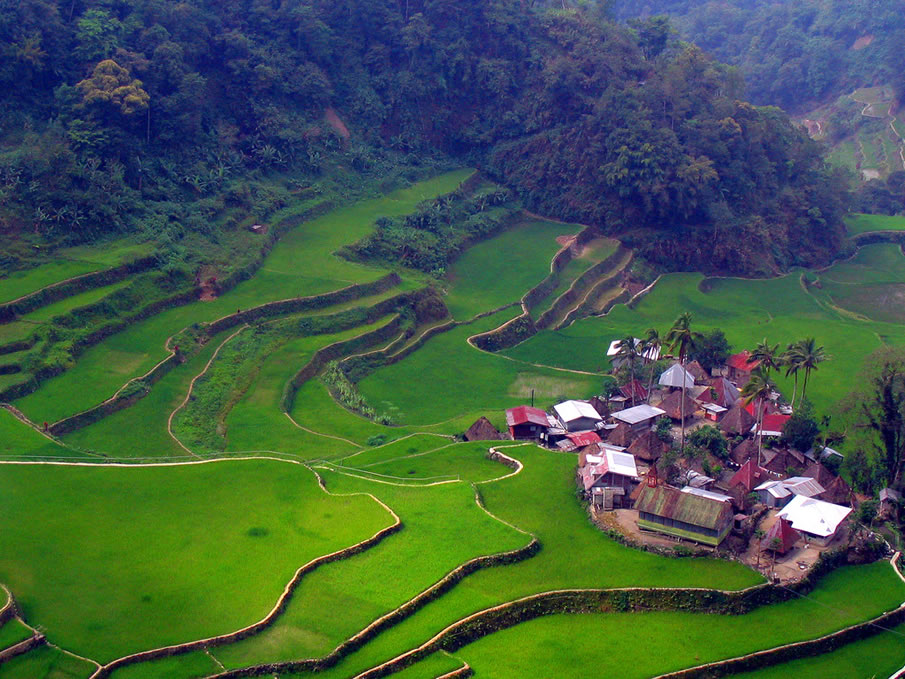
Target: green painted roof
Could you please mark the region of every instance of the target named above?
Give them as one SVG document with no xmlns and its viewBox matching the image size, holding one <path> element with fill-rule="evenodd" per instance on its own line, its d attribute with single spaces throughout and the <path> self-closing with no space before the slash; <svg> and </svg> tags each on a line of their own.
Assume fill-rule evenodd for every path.
<svg viewBox="0 0 905 679">
<path fill-rule="evenodd" d="M 733 513 L 729 503 L 683 492 L 677 489 L 666 486 L 658 486 L 654 488 L 644 485 L 635 505 L 636 510 L 692 525 L 714 530 L 720 530 Z"/>
</svg>

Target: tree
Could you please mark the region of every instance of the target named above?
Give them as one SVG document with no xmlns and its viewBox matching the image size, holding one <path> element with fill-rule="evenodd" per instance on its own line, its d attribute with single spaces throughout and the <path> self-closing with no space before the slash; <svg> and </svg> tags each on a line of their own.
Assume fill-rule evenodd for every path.
<svg viewBox="0 0 905 679">
<path fill-rule="evenodd" d="M 759 565 L 760 557 L 762 550 L 762 542 L 766 535 L 765 531 L 759 528 L 754 531 L 753 536 L 758 542 L 758 545 L 756 551 L 756 568 L 759 569 Z"/>
<path fill-rule="evenodd" d="M 812 448 L 819 433 L 819 427 L 813 413 L 813 408 L 809 401 L 804 400 L 794 412 L 783 428 L 782 441 L 792 447 L 800 451 L 805 452 Z"/>
<path fill-rule="evenodd" d="M 780 356 L 778 352 L 779 346 L 778 344 L 771 346 L 765 337 L 756 347 L 749 357 L 747 362 L 751 363 L 759 361 L 765 375 L 768 379 L 771 371 L 778 368 L 780 361 Z"/>
<path fill-rule="evenodd" d="M 634 385 L 635 381 L 635 365 L 637 360 L 640 356 L 639 349 L 639 345 L 633 336 L 628 336 L 619 341 L 615 358 L 628 364 L 629 368 L 631 383 L 631 399 L 632 405 L 634 405 L 635 397 Z"/>
<path fill-rule="evenodd" d="M 899 350 L 885 353 L 882 357 L 875 353 L 871 358 L 880 358 L 879 367 L 869 379 L 870 388 L 869 397 L 861 401 L 861 425 L 872 431 L 875 435 L 874 446 L 881 459 L 888 485 L 899 487 L 902 480 L 902 472 L 905 465 L 905 354 Z"/>
<path fill-rule="evenodd" d="M 742 390 L 741 395 L 747 405 L 756 401 L 757 415 L 756 413 L 757 427 L 758 455 L 758 465 L 762 465 L 762 458 L 763 436 L 762 429 L 765 404 L 774 387 L 772 383 L 759 368 L 752 372 L 751 377 Z"/>
<path fill-rule="evenodd" d="M 725 364 L 730 354 L 730 346 L 722 330 L 718 329 L 714 329 L 697 335 L 694 348 L 690 353 L 689 358 L 697 361 L 709 372 Z"/>
<path fill-rule="evenodd" d="M 812 336 L 811 338 L 806 338 L 792 345 L 789 350 L 791 354 L 792 359 L 799 369 L 803 369 L 805 373 L 801 396 L 805 397 L 811 371 L 816 371 L 818 368 L 818 364 L 830 358 L 826 353 L 823 346 L 817 346 L 815 340 Z"/>
<path fill-rule="evenodd" d="M 650 364 L 649 380 L 647 390 L 648 394 L 647 401 L 649 403 L 657 365 L 655 358 L 659 356 L 659 353 L 662 346 L 662 342 L 658 330 L 654 328 L 649 328 L 646 332 L 642 346 L 642 354 L 648 357 Z"/>
<path fill-rule="evenodd" d="M 696 336 L 692 331 L 690 327 L 692 317 L 689 312 L 684 312 L 677 318 L 665 337 L 665 341 L 669 344 L 671 352 L 678 352 L 680 364 L 684 372 L 685 363 L 689 352 L 695 348 Z M 686 381 L 683 375 L 682 386 L 681 411 L 681 431 L 680 454 L 684 456 L 685 448 L 685 419 Z"/>
<path fill-rule="evenodd" d="M 117 111 L 124 116 L 130 116 L 137 112 L 147 110 L 150 97 L 142 88 L 142 82 L 132 78 L 127 69 L 123 68 L 112 59 L 100 61 L 95 67 L 91 77 L 81 81 L 76 85 L 82 94 L 82 104 L 104 112 L 112 110 Z"/>
<path fill-rule="evenodd" d="M 873 498 L 862 502 L 858 508 L 857 517 L 859 522 L 869 527 L 872 527 L 873 521 L 877 518 L 879 502 Z"/>
<path fill-rule="evenodd" d="M 786 367 L 785 374 L 787 378 L 792 376 L 794 380 L 793 385 L 793 392 L 791 402 L 792 407 L 794 407 L 798 389 L 798 376 L 801 366 L 798 360 L 797 353 L 793 350 L 794 344 L 790 344 L 779 358 L 779 365 Z"/>
<path fill-rule="evenodd" d="M 728 456 L 728 444 L 725 438 L 717 428 L 712 426 L 703 426 L 693 431 L 689 436 L 689 443 L 694 447 L 720 459 L 726 459 Z"/>
</svg>

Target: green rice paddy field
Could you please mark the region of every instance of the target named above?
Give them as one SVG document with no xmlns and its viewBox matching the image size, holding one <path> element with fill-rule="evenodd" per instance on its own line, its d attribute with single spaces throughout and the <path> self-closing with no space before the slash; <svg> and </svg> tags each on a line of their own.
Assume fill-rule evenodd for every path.
<svg viewBox="0 0 905 679">
<path fill-rule="evenodd" d="M 401 361 L 373 370 L 352 387 L 376 413 L 390 415 L 393 425 L 379 424 L 339 402 L 318 375 L 302 384 L 287 414 L 280 407 L 288 381 L 324 346 L 357 337 L 390 321 L 390 316 L 340 331 L 284 337 L 249 361 L 229 345 L 254 330 L 223 332 L 157 382 L 144 399 L 54 442 L 0 408 L 0 498 L 0 582 L 10 587 L 28 624 L 41 628 L 52 644 L 0 664 L 0 679 L 87 678 L 99 664 L 129 653 L 233 631 L 260 619 L 270 610 L 296 570 L 308 560 L 352 545 L 400 519 L 402 528 L 374 546 L 320 567 L 303 578 L 272 626 L 241 641 L 120 668 L 114 679 L 193 678 L 266 663 L 322 657 L 362 629 L 411 600 L 471 559 L 526 547 L 534 537 L 542 548 L 524 561 L 480 568 L 384 629 L 317 677 L 348 679 L 410 650 L 465 616 L 532 594 L 567 588 L 696 587 L 737 590 L 762 583 L 760 575 L 734 561 L 668 558 L 621 546 L 595 528 L 575 494 L 575 456 L 504 442 L 457 443 L 453 438 L 483 414 L 502 429 L 504 408 L 532 399 L 543 408 L 561 398 L 582 398 L 600 392 L 609 340 L 653 326 L 665 331 L 679 311 L 692 311 L 696 330 L 720 326 L 738 350 L 761 340 L 787 342 L 813 334 L 832 357 L 812 378 L 810 394 L 822 410 L 843 394 L 865 355 L 882 344 L 903 344 L 905 317 L 895 306 L 905 282 L 905 259 L 896 245 L 873 245 L 823 271 L 766 280 L 707 279 L 697 274 L 666 275 L 632 310 L 622 304 L 604 317 L 581 320 L 558 332 L 543 332 L 502 355 L 478 351 L 467 340 L 520 314 L 516 307 L 475 318 L 517 300 L 548 274 L 559 236 L 575 234 L 581 226 L 529 220 L 470 248 L 451 268 L 445 284 L 447 305 L 458 325 L 433 337 Z M 905 601 L 905 584 L 885 561 L 833 571 L 807 596 L 735 617 L 674 612 L 545 616 L 483 637 L 453 652 L 435 654 L 395 674 L 406 679 L 435 678 L 469 663 L 479 677 L 649 676 L 828 633 L 874 617 Z M 471 173 L 463 169 L 374 200 L 346 206 L 301 225 L 281 239 L 256 275 L 213 302 L 188 304 L 147 319 L 87 350 L 73 368 L 15 404 L 34 421 L 53 421 L 95 405 L 165 356 L 166 339 L 188 325 L 275 299 L 320 293 L 382 276 L 388 270 L 340 259 L 333 252 L 368 233 L 377 217 L 409 213 L 420 200 L 452 190 Z M 904 662 L 901 628 L 818 657 L 766 669 L 751 676 L 868 676 L 892 672 Z M 403 272 L 403 283 L 388 293 L 291 317 L 296 322 L 367 306 L 422 284 L 423 276 Z M 849 223 L 852 233 L 905 227 L 905 222 L 858 215 Z M 0 625 L 0 650 L 30 634 L 21 621 Z M 608 253 L 598 247 L 564 273 L 569 282 Z M 522 463 L 518 471 L 485 457 L 492 444 Z M 220 437 L 221 451 L 194 442 L 202 430 Z M 23 322 L 47 323 L 57 312 L 50 305 Z M 89 302 L 78 294 L 59 303 L 65 311 Z M 15 462 L 72 458 L 81 466 Z M 63 274 L 35 273 L 31 286 Z M 113 459 L 133 466 L 96 466 Z M 91 290 L 93 302 L 112 290 Z M 112 266 L 122 253 L 95 264 Z M 225 458 L 199 465 L 202 455 Z"/>
</svg>

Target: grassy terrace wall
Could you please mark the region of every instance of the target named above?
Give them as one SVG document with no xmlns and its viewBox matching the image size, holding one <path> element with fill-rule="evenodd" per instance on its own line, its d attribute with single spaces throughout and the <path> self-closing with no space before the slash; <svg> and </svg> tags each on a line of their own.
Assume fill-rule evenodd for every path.
<svg viewBox="0 0 905 679">
<path fill-rule="evenodd" d="M 617 262 L 625 256 L 626 250 L 620 245 L 611 255 L 591 267 L 577 278 L 572 284 L 538 319 L 535 324 L 539 331 L 552 326 L 558 318 L 562 317 L 566 311 L 577 304 L 590 290 L 596 281 Z"/>
<path fill-rule="evenodd" d="M 219 333 L 245 323 L 250 323 L 269 317 L 322 308 L 384 292 L 396 286 L 400 281 L 398 275 L 391 273 L 371 283 L 354 285 L 326 294 L 271 302 L 245 311 L 229 315 L 201 327 L 201 334 L 209 339 Z M 131 381 L 111 398 L 94 407 L 55 423 L 50 428 L 50 432 L 57 436 L 72 433 L 114 413 L 129 407 L 148 394 L 152 386 L 184 359 L 184 354 L 173 353 L 144 375 Z M 368 318 L 373 319 L 384 315 L 401 303 L 409 302 L 409 295 L 400 295 L 381 302 L 369 311 Z M 201 347 L 196 346 L 184 353 L 190 353 Z"/>
<path fill-rule="evenodd" d="M 136 323 L 168 309 L 190 303 L 197 300 L 201 292 L 200 288 L 194 286 L 184 291 L 159 300 L 143 308 L 137 313 L 124 318 L 117 319 L 74 341 L 69 354 L 75 359 L 88 348 Z M 266 237 L 266 242 L 252 261 L 223 278 L 220 283 L 220 292 L 231 289 L 241 282 L 251 277 L 262 265 L 264 260 L 281 234 L 303 222 L 318 216 L 332 209 L 333 205 L 331 201 L 326 201 L 298 215 L 280 222 Z M 18 399 L 36 391 L 44 380 L 58 375 L 65 371 L 65 367 L 61 365 L 52 365 L 37 371 L 30 380 L 10 387 L 0 393 L 0 401 L 8 401 Z M 30 349 L 36 341 L 32 338 L 0 347 L 0 354 L 9 353 Z"/>
<path fill-rule="evenodd" d="M 553 308 L 544 313 L 536 324 L 530 313 L 537 304 L 555 290 L 560 283 L 561 272 L 574 258 L 573 249 L 585 245 L 599 235 L 595 227 L 584 228 L 576 237 L 573 243 L 562 248 L 554 257 L 551 264 L 551 273 L 542 281 L 523 296 L 520 302 L 524 313 L 493 330 L 474 336 L 471 341 L 474 346 L 485 351 L 496 352 L 511 348 L 533 336 L 541 329 L 538 324 Z M 612 264 L 612 256 L 601 262 Z"/>
<path fill-rule="evenodd" d="M 157 262 L 156 256 L 149 256 L 137 259 L 117 267 L 102 271 L 90 273 L 53 284 L 13 301 L 0 305 L 0 324 L 11 322 L 19 315 L 25 314 L 78 293 L 95 288 L 113 284 L 133 274 L 145 271 L 154 267 Z"/>
</svg>

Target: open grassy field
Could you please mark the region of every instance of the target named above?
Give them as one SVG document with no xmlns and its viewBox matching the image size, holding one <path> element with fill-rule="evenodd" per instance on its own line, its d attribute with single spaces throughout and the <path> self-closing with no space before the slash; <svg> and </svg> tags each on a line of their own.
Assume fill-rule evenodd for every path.
<svg viewBox="0 0 905 679">
<path fill-rule="evenodd" d="M 387 512 L 365 496 L 332 498 L 319 489 L 312 473 L 298 465 L 262 460 L 161 467 L 108 468 L 32 465 L 0 465 L 0 580 L 11 587 L 31 624 L 43 626 L 52 641 L 96 660 L 107 661 L 129 652 L 231 631 L 265 616 L 296 569 L 314 557 L 354 544 L 393 522 Z"/>
<path fill-rule="evenodd" d="M 570 260 L 560 273 L 560 280 L 558 286 L 551 291 L 544 299 L 540 300 L 532 310 L 532 315 L 537 319 L 559 297 L 591 266 L 602 261 L 614 253 L 618 246 L 618 242 L 610 239 L 599 238 L 592 241 L 586 245 L 579 256 Z"/>
<path fill-rule="evenodd" d="M 87 306 L 95 303 L 129 284 L 130 280 L 124 280 L 110 285 L 91 289 L 64 299 L 23 315 L 13 322 L 0 325 L 0 345 L 25 339 L 31 335 L 40 325 L 46 324 L 55 317 L 81 307 Z"/>
<path fill-rule="evenodd" d="M 420 201 L 454 190 L 473 171 L 461 170 L 444 174 L 379 198 L 340 208 L 303 224 L 289 233 L 277 243 L 256 275 L 211 302 L 197 302 L 172 309 L 135 324 L 87 350 L 71 370 L 47 382 L 36 392 L 18 401 L 18 406 L 34 420 L 55 421 L 95 405 L 111 395 L 125 382 L 144 373 L 166 356 L 164 345 L 168 338 L 193 323 L 210 321 L 241 309 L 280 299 L 319 294 L 379 278 L 385 271 L 341 259 L 333 254 L 336 249 L 367 234 L 378 217 L 403 215 L 411 211 Z"/>
<path fill-rule="evenodd" d="M 469 336 L 495 328 L 517 314 L 518 310 L 507 310 L 434 337 L 415 353 L 401 362 L 379 369 L 360 382 L 359 387 L 371 405 L 379 411 L 389 412 L 397 422 L 408 424 L 441 422 L 466 412 L 494 412 L 530 401 L 532 388 L 538 403 L 543 406 L 553 402 L 561 395 L 569 394 L 574 398 L 586 398 L 599 391 L 602 381 L 601 377 L 536 367 L 479 351 L 466 343 Z"/>
<path fill-rule="evenodd" d="M 455 653 L 475 668 L 475 677 L 586 677 L 591 671 L 600 675 L 642 679 L 658 674 L 796 641 L 817 637 L 841 627 L 873 617 L 883 610 L 895 608 L 905 596 L 905 585 L 893 575 L 887 562 L 861 568 L 856 574 L 844 568 L 829 575 L 820 588 L 806 598 L 762 608 L 742 616 L 727 616 L 664 612 L 650 612 L 637 614 L 555 615 L 533 620 L 484 638 Z M 878 588 L 880 595 L 868 599 L 859 596 L 860 583 Z M 905 652 L 898 652 L 898 660 L 905 658 Z M 519 653 L 508 652 L 518 647 Z M 780 673 L 774 676 L 794 676 Z"/>
<path fill-rule="evenodd" d="M 87 679 L 96 668 L 89 663 L 67 654 L 58 649 L 47 646 L 42 646 L 0 665 L 0 679 Z"/>
<path fill-rule="evenodd" d="M 44 436 L 16 418 L 13 414 L 5 409 L 0 409 L 0 458 L 24 460 L 30 458 L 34 458 L 81 457 L 78 453 L 58 444 Z"/>
<path fill-rule="evenodd" d="M 680 312 L 691 311 L 695 330 L 722 329 L 735 350 L 751 348 L 765 337 L 772 342 L 784 344 L 813 335 L 833 359 L 821 365 L 810 381 L 808 396 L 823 411 L 846 393 L 865 356 L 885 343 L 898 344 L 905 342 L 902 326 L 880 320 L 873 321 L 833 305 L 832 299 L 823 289 L 805 289 L 797 272 L 780 278 L 759 280 L 727 279 L 705 279 L 700 274 L 682 273 L 665 275 L 650 293 L 639 301 L 635 309 L 619 304 L 605 317 L 584 319 L 559 332 L 543 332 L 504 354 L 517 359 L 574 369 L 592 371 L 606 369 L 605 353 L 610 340 L 632 333 L 640 337 L 650 326 L 659 329 L 662 337 Z M 828 281 L 844 280 L 860 269 L 870 278 L 897 276 L 904 258 L 894 245 L 879 245 L 868 248 L 852 262 L 842 262 L 819 274 Z M 875 299 L 859 313 L 882 315 L 882 299 Z M 846 297 L 867 289 L 861 284 L 853 284 L 845 289 Z M 791 383 L 780 378 L 779 384 L 791 395 Z M 872 272 L 873 262 L 883 268 Z"/>
<path fill-rule="evenodd" d="M 8 302 L 67 279 L 93 272 L 115 267 L 134 259 L 150 254 L 151 250 L 150 244 L 139 244 L 127 239 L 107 243 L 62 249 L 54 252 L 55 260 L 31 269 L 17 271 L 5 277 L 0 278 L 0 304 Z"/>
<path fill-rule="evenodd" d="M 894 231 L 905 230 L 905 217 L 899 216 L 876 215 L 870 214 L 853 214 L 846 219 L 846 223 L 849 233 L 854 234 L 876 231 Z"/>
<path fill-rule="evenodd" d="M 459 320 L 466 320 L 479 313 L 497 308 L 509 303 L 518 302 L 525 293 L 550 273 L 551 260 L 561 247 L 556 241 L 556 237 L 576 234 L 582 227 L 536 220 L 520 223 L 494 237 L 476 244 L 460 256 L 450 269 L 446 303 L 453 317 Z"/>
<path fill-rule="evenodd" d="M 870 679 L 892 676 L 905 665 L 905 624 L 868 639 L 850 644 L 830 653 L 815 657 L 797 660 L 761 670 L 734 675 L 739 679 L 781 679 L 792 676 L 808 679 Z"/>
</svg>

